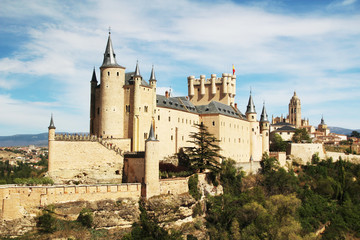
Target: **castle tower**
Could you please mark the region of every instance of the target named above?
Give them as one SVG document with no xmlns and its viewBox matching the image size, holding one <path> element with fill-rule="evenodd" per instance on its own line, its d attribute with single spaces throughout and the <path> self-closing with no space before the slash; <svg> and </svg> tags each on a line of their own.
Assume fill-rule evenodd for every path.
<svg viewBox="0 0 360 240">
<path fill-rule="evenodd" d="M 149 81 L 149 83 L 153 90 L 152 97 L 152 103 L 153 107 L 152 112 L 152 123 L 154 126 L 155 128 L 155 123 L 156 107 L 156 85 L 157 81 L 155 75 L 154 66 L 152 66 L 152 69 Z"/>
<path fill-rule="evenodd" d="M 125 68 L 117 64 L 112 44 L 111 37 L 111 33 L 109 32 L 108 42 L 105 50 L 103 63 L 100 69 L 101 74 L 100 95 L 100 107 L 99 112 L 100 116 L 99 127 L 99 135 L 105 138 L 123 138 L 124 134 L 124 91 L 123 86 L 125 83 Z"/>
<path fill-rule="evenodd" d="M 156 195 L 160 195 L 160 191 L 159 170 L 159 141 L 157 140 L 156 139 L 154 134 L 153 125 L 151 124 L 149 135 L 149 136 L 145 143 L 145 178 L 144 178 L 146 190 L 146 197 L 147 199 L 151 197 Z"/>
<path fill-rule="evenodd" d="M 94 135 L 96 134 L 95 125 L 95 115 L 96 111 L 95 107 L 96 97 L 96 88 L 98 84 L 98 82 L 96 76 L 95 68 L 94 67 L 92 78 L 90 82 L 91 84 L 91 88 L 90 107 L 90 135 Z"/>
<path fill-rule="evenodd" d="M 250 94 L 246 112 L 245 114 L 246 114 L 247 119 L 250 123 L 250 130 L 251 128 L 250 135 L 250 156 L 257 156 L 256 151 L 258 147 L 257 136 L 258 138 L 259 132 L 259 124 L 257 121 L 257 114 L 255 108 L 255 107 L 251 93 L 250 91 Z"/>
<path fill-rule="evenodd" d="M 265 107 L 265 103 L 264 103 L 261 115 L 260 122 L 260 128 L 262 136 L 262 152 L 269 152 L 269 125 L 268 116 Z"/>
<path fill-rule="evenodd" d="M 55 136 L 55 131 L 56 127 L 55 127 L 53 119 L 53 115 L 51 115 L 50 126 L 49 124 L 48 131 L 48 166 L 48 170 L 50 173 L 53 169 L 52 164 L 54 149 L 53 150 L 54 146 Z"/>
<path fill-rule="evenodd" d="M 142 77 L 140 74 L 139 66 L 138 65 L 138 61 L 136 64 L 135 73 L 133 78 L 134 82 L 134 96 L 133 113 L 134 111 L 133 120 L 133 128 L 132 147 L 132 151 L 139 151 L 140 147 L 140 119 L 140 105 L 141 107 L 140 98 L 140 86 L 142 81 Z"/>
<path fill-rule="evenodd" d="M 229 74 L 224 72 L 221 77 L 217 79 L 216 74 L 211 74 L 211 78 L 207 79 L 205 75 L 200 75 L 200 79 L 195 79 L 195 76 L 188 76 L 188 95 L 191 102 L 195 105 L 204 105 L 208 104 L 212 101 L 217 101 L 229 105 L 233 105 L 235 97 L 236 91 L 236 75 Z"/>
<path fill-rule="evenodd" d="M 294 91 L 294 94 L 290 101 L 289 106 L 289 123 L 293 125 L 297 128 L 301 127 L 301 105 L 300 100 L 296 94 L 296 91 Z"/>
</svg>

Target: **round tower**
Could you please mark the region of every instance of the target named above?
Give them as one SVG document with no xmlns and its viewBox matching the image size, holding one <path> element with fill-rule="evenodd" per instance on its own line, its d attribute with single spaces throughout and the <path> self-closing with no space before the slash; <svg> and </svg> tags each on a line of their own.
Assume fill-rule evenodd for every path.
<svg viewBox="0 0 360 240">
<path fill-rule="evenodd" d="M 103 65 L 100 68 L 101 79 L 100 90 L 100 110 L 99 135 L 105 138 L 124 138 L 124 91 L 123 86 L 125 82 L 125 68 L 117 64 L 114 51 L 112 45 L 111 38 L 109 33 L 108 41 L 104 55 Z"/>
<path fill-rule="evenodd" d="M 154 66 L 152 66 L 152 69 L 149 81 L 150 86 L 151 86 L 153 91 L 152 96 L 152 120 L 153 118 L 152 124 L 155 124 L 156 106 L 157 108 L 156 99 L 156 85 L 157 81 L 155 75 Z"/>
<path fill-rule="evenodd" d="M 269 122 L 267 113 L 265 108 L 265 104 L 264 102 L 262 112 L 260 120 L 260 128 L 262 136 L 262 153 L 267 152 L 269 152 Z"/>
<path fill-rule="evenodd" d="M 55 132 L 56 128 L 54 124 L 53 117 L 52 113 L 50 123 L 48 129 L 48 171 L 51 172 L 53 171 L 52 160 L 53 162 L 54 150 Z"/>
<path fill-rule="evenodd" d="M 189 76 L 188 79 L 188 94 L 191 99 L 195 94 L 194 91 L 194 84 L 195 76 Z"/>
<path fill-rule="evenodd" d="M 145 174 L 144 181 L 146 188 L 146 197 L 147 199 L 153 196 L 160 195 L 159 169 L 159 141 L 157 140 L 156 139 L 154 134 L 153 125 L 151 124 L 149 135 L 149 138 L 146 140 L 145 145 Z"/>
<path fill-rule="evenodd" d="M 259 132 L 259 124 L 257 121 L 257 114 L 255 109 L 255 105 L 254 105 L 252 96 L 250 91 L 250 95 L 247 107 L 246 115 L 247 119 L 250 123 L 250 156 L 254 156 L 253 157 L 257 156 L 256 149 L 257 151 L 258 145 L 257 136 Z"/>
<path fill-rule="evenodd" d="M 95 68 L 94 67 L 92 78 L 90 84 L 91 82 L 91 89 L 90 106 L 90 135 L 95 135 L 95 116 L 96 111 L 95 107 L 96 97 L 96 88 L 98 83 L 97 80 L 95 70 Z"/>
<path fill-rule="evenodd" d="M 139 133 L 140 125 L 139 127 L 140 121 L 140 108 L 141 104 L 140 97 L 140 86 L 142 81 L 142 77 L 140 74 L 139 66 L 137 61 L 134 77 L 133 75 L 134 87 L 134 96 L 133 113 L 134 111 L 133 120 L 133 128 L 132 147 L 132 151 L 139 151 L 140 145 L 140 140 L 139 136 L 140 132 Z"/>
</svg>

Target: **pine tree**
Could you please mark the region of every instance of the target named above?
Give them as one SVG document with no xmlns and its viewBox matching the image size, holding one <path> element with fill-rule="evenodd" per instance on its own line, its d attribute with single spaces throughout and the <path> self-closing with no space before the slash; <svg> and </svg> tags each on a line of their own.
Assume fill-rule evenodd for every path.
<svg viewBox="0 0 360 240">
<path fill-rule="evenodd" d="M 218 159 L 223 158 L 218 152 L 222 149 L 218 145 L 219 140 L 216 139 L 213 135 L 209 133 L 207 127 L 202 124 L 195 124 L 195 126 L 198 130 L 198 132 L 192 132 L 189 137 L 194 140 L 187 141 L 195 145 L 192 147 L 186 147 L 184 152 L 187 156 L 189 160 L 191 168 L 197 171 L 204 172 L 205 169 L 208 169 L 214 172 L 220 172 L 221 166 Z"/>
</svg>

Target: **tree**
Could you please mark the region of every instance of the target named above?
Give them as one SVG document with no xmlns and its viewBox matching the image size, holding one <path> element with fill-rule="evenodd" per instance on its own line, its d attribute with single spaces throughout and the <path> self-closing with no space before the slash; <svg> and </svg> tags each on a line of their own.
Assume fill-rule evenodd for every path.
<svg viewBox="0 0 360 240">
<path fill-rule="evenodd" d="M 307 142 L 311 142 L 310 136 L 309 135 L 306 129 L 304 128 L 300 129 L 296 129 L 296 130 L 292 138 L 292 141 L 296 143 Z"/>
<path fill-rule="evenodd" d="M 353 137 L 360 138 L 360 133 L 356 131 L 352 131 L 351 135 L 349 136 Z"/>
<path fill-rule="evenodd" d="M 272 151 L 281 152 L 285 152 L 287 149 L 288 144 L 285 140 L 284 142 L 282 138 L 279 134 L 275 134 L 274 139 L 273 139 L 271 144 L 270 146 L 270 150 Z"/>
<path fill-rule="evenodd" d="M 192 147 L 186 147 L 184 152 L 189 160 L 191 168 L 197 171 L 203 172 L 205 169 L 209 169 L 214 172 L 219 172 L 221 168 L 219 162 L 219 158 L 224 158 L 218 152 L 222 149 L 218 145 L 219 140 L 216 139 L 213 135 L 209 133 L 206 126 L 202 124 L 195 124 L 195 127 L 200 131 L 196 132 L 192 132 L 189 137 L 194 140 L 187 141 L 195 145 Z"/>
</svg>

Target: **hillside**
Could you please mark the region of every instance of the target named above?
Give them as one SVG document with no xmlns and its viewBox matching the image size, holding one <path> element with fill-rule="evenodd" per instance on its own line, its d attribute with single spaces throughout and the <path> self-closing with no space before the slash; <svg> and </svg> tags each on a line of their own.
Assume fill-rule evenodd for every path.
<svg viewBox="0 0 360 240">
<path fill-rule="evenodd" d="M 11 136 L 0 136 L 0 147 L 20 146 L 26 146 L 30 145 L 41 146 L 47 146 L 48 142 L 48 133 L 42 133 L 38 134 L 19 134 Z"/>
<path fill-rule="evenodd" d="M 350 135 L 352 131 L 355 131 L 360 132 L 360 129 L 355 130 L 349 129 L 338 127 L 333 127 L 329 126 L 328 128 L 329 128 L 331 132 L 338 134 Z"/>
</svg>

